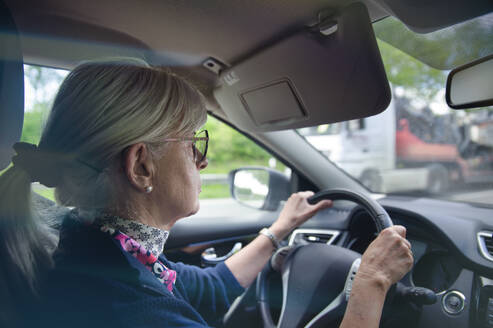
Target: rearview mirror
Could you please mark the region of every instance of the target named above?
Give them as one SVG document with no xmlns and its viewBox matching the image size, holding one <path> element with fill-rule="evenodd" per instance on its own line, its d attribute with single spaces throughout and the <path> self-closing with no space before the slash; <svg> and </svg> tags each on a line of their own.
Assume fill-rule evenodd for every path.
<svg viewBox="0 0 493 328">
<path fill-rule="evenodd" d="M 450 72 L 447 80 L 446 93 L 446 99 L 447 103 L 451 108 L 458 109 L 477 107 L 493 105 L 493 55 L 491 55 L 455 69 Z"/>
<path fill-rule="evenodd" d="M 281 201 L 287 199 L 290 194 L 290 182 L 288 177 L 280 172 L 272 169 L 261 167 L 245 167 L 231 171 L 228 178 L 230 186 L 230 191 L 233 198 L 242 204 L 258 209 L 274 211 L 278 209 Z"/>
</svg>

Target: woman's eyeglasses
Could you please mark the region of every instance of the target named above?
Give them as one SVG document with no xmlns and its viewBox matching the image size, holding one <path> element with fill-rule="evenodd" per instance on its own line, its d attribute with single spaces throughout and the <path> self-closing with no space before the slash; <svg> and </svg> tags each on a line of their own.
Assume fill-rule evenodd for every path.
<svg viewBox="0 0 493 328">
<path fill-rule="evenodd" d="M 199 132 L 192 138 L 169 138 L 162 140 L 165 141 L 192 141 L 192 145 L 194 157 L 194 159 L 197 163 L 201 163 L 205 160 L 207 153 L 208 147 L 209 135 L 207 130 L 203 130 Z"/>
</svg>

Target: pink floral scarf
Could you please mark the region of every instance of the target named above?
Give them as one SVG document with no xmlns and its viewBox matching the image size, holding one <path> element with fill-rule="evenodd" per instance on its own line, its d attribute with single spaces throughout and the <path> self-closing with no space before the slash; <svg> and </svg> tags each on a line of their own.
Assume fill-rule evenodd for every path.
<svg viewBox="0 0 493 328">
<path fill-rule="evenodd" d="M 165 285 L 168 290 L 173 294 L 173 286 L 175 283 L 177 275 L 175 271 L 166 267 L 154 254 L 147 250 L 136 241 L 122 232 L 104 225 L 101 225 L 100 230 L 111 235 L 114 239 L 118 241 L 123 250 L 129 253 L 147 268 L 158 280 Z"/>
</svg>

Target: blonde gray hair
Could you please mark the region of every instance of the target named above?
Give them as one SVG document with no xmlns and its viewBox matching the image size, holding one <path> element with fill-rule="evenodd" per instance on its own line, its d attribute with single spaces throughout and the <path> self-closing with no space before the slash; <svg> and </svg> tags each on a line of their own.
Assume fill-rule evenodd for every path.
<svg viewBox="0 0 493 328">
<path fill-rule="evenodd" d="M 181 136 L 197 130 L 205 123 L 207 116 L 202 96 L 190 83 L 162 68 L 151 67 L 142 60 L 121 58 L 115 60 L 84 63 L 77 67 L 66 77 L 57 94 L 38 147 L 39 151 L 59 157 L 64 164 L 60 166 L 60 176 L 56 188 L 56 199 L 63 205 L 92 210 L 106 207 L 112 195 L 112 163 L 130 145 L 141 142 L 148 145 L 152 154 L 158 155 L 162 153 L 164 139 L 172 135 Z M 33 289 L 37 269 L 42 263 L 50 260 L 50 255 L 46 248 L 46 230 L 37 219 L 30 203 L 30 182 L 28 174 L 14 165 L 0 177 L 0 224 L 0 236 L 12 262 L 25 277 Z"/>
<path fill-rule="evenodd" d="M 109 193 L 109 168 L 112 160 L 127 147 L 136 143 L 143 142 L 149 145 L 154 154 L 158 154 L 164 140 L 172 134 L 180 136 L 195 131 L 206 122 L 206 113 L 204 103 L 201 96 L 190 84 L 165 69 L 150 67 L 144 62 L 136 60 L 121 60 L 108 62 L 86 63 L 74 69 L 67 77 L 60 88 L 39 144 L 41 150 L 64 154 L 73 153 L 87 165 L 77 165 L 77 170 L 67 170 L 56 190 L 56 198 L 62 205 L 89 208 L 105 206 Z M 93 168 L 97 168 L 103 171 L 97 175 Z"/>
</svg>

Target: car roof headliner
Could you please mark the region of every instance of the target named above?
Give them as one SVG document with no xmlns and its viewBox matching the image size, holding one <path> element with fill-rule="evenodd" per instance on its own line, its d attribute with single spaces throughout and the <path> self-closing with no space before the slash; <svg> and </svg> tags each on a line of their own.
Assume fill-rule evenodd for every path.
<svg viewBox="0 0 493 328">
<path fill-rule="evenodd" d="M 144 1 L 126 0 L 96 0 L 76 1 L 54 0 L 35 1 L 23 0 L 7 0 L 6 3 L 11 10 L 22 36 L 31 34 L 40 37 L 67 38 L 97 42 L 119 43 L 128 46 L 145 47 L 162 54 L 168 53 L 172 59 L 181 58 L 182 64 L 189 65 L 208 57 L 213 57 L 227 64 L 232 64 L 246 54 L 287 30 L 315 23 L 318 13 L 323 10 L 342 8 L 355 0 L 292 0 L 288 1 L 272 0 L 212 0 L 178 1 L 148 0 Z M 430 31 L 467 19 L 491 6 L 481 7 L 482 2 L 490 3 L 488 0 L 477 0 L 475 6 L 460 4 L 461 0 L 436 0 L 434 5 L 428 5 L 419 10 L 420 5 L 411 0 L 364 0 L 373 21 L 389 15 L 397 16 L 413 30 Z M 462 15 L 454 14 L 454 6 L 462 10 Z M 442 4 L 447 6 L 447 16 L 437 10 L 445 9 Z M 428 16 L 434 17 L 431 21 L 426 21 Z M 38 56 L 42 55 L 42 49 L 38 49 Z M 61 64 L 64 56 L 60 54 Z M 415 16 L 420 13 L 419 21 Z M 415 10 L 408 7 L 412 4 Z M 25 55 L 37 56 L 33 53 Z M 464 11 L 467 7 L 471 12 Z"/>
<path fill-rule="evenodd" d="M 210 102 L 211 109 L 219 109 L 212 96 L 212 90 L 218 82 L 217 76 L 202 66 L 204 60 L 212 57 L 227 67 L 235 64 L 256 50 L 274 41 L 287 32 L 317 23 L 317 15 L 323 10 L 336 10 L 350 4 L 354 0 L 236 0 L 180 1 L 148 0 L 144 1 L 126 0 L 93 0 L 77 1 L 55 0 L 5 0 L 13 15 L 19 30 L 23 47 L 24 62 L 29 63 L 70 69 L 82 60 L 119 55 L 143 56 L 153 64 L 169 66 L 195 83 Z M 472 5 L 460 0 L 437 0 L 430 4 L 417 3 L 413 0 L 365 0 L 372 22 L 392 14 L 400 19 L 411 29 L 423 32 L 435 30 L 478 15 L 492 9 L 489 0 L 478 0 Z M 448 15 L 441 14 L 445 5 Z"/>
<path fill-rule="evenodd" d="M 337 8 L 354 1 L 338 0 L 332 1 L 320 0 L 298 1 L 248 0 L 238 1 L 204 0 L 192 1 L 169 1 L 155 0 L 139 1 L 127 0 L 111 1 L 107 0 L 67 1 L 62 0 L 28 1 L 10 0 L 6 3 L 11 9 L 22 37 L 27 37 L 27 43 L 34 38 L 70 39 L 95 43 L 100 42 L 128 47 L 149 49 L 161 55 L 162 64 L 179 64 L 189 66 L 200 63 L 208 57 L 213 57 L 227 65 L 231 65 L 256 48 L 288 30 L 316 22 L 317 13 L 330 7 Z M 367 3 L 373 21 L 388 14 L 372 3 Z M 56 62 L 67 69 L 73 66 L 68 53 L 59 53 Z M 32 49 L 27 46 L 25 57 L 42 60 L 44 49 Z M 51 54 L 51 61 L 55 62 L 54 54 Z"/>
</svg>

